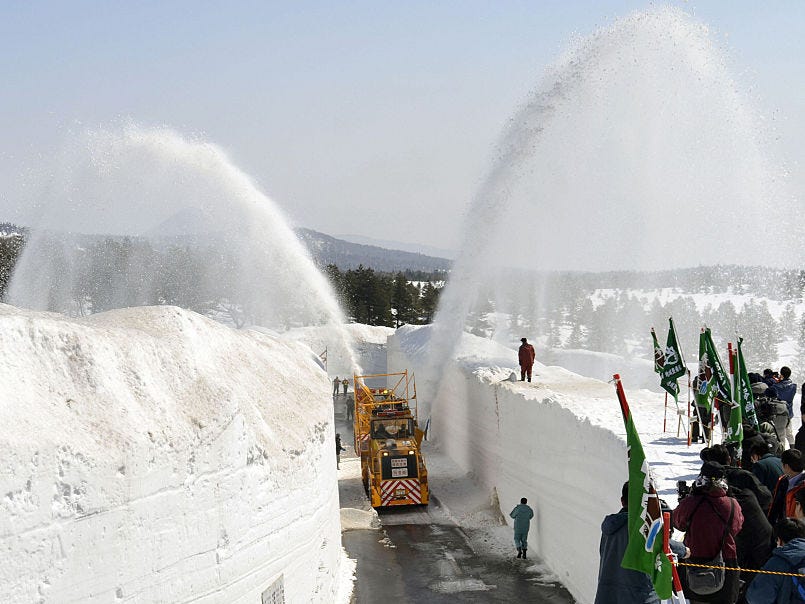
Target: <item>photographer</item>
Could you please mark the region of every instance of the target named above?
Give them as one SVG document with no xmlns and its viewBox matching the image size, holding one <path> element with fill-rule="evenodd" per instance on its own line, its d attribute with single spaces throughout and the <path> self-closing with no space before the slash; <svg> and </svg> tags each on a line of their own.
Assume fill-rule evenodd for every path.
<svg viewBox="0 0 805 604">
<path fill-rule="evenodd" d="M 765 511 L 770 505 L 772 497 L 768 489 L 760 483 L 753 473 L 732 466 L 733 460 L 726 445 L 716 445 L 703 450 L 700 455 L 704 461 L 714 461 L 724 465 L 725 476 L 728 486 L 728 494 L 738 500 L 744 519 L 743 527 L 735 538 L 739 566 L 744 569 L 758 569 L 768 560 L 772 549 L 772 526 L 767 519 Z M 755 577 L 756 573 L 741 570 L 740 578 L 746 588 Z"/>
<path fill-rule="evenodd" d="M 695 568 L 681 567 L 680 577 L 686 594 L 690 595 L 691 604 L 702 602 L 717 602 L 721 604 L 735 604 L 739 591 L 739 578 L 737 569 L 737 554 L 735 538 L 743 525 L 743 516 L 739 503 L 733 498 L 728 496 L 724 467 L 716 462 L 709 461 L 704 463 L 700 475 L 695 482 L 690 494 L 681 501 L 673 514 L 673 523 L 676 528 L 686 532 L 684 542 L 691 552 L 691 562 L 713 566 L 715 557 L 720 555 L 726 568 L 723 583 L 717 591 L 708 594 L 698 593 L 693 589 L 688 575 L 698 574 Z"/>
</svg>

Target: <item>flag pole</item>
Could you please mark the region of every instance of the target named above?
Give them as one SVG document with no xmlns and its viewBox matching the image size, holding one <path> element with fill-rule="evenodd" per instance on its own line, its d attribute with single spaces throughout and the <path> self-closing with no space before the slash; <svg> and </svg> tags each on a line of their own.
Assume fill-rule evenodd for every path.
<svg viewBox="0 0 805 604">
<path fill-rule="evenodd" d="M 689 369 L 687 371 L 688 378 L 687 385 L 688 386 L 687 390 L 688 394 L 687 399 L 688 429 L 688 447 L 691 447 L 692 435 L 691 410 L 691 373 Z"/>
<path fill-rule="evenodd" d="M 673 592 L 670 601 L 675 604 L 677 603 L 684 604 L 685 600 L 681 581 L 678 573 L 676 556 L 672 552 L 670 548 L 670 512 L 663 512 L 663 543 L 664 551 L 671 563 L 673 584 Z"/>
<path fill-rule="evenodd" d="M 663 432 L 664 433 L 666 432 L 667 420 L 667 414 L 668 398 L 668 394 L 666 391 L 665 395 L 664 410 Z"/>
<path fill-rule="evenodd" d="M 663 540 L 664 520 L 659 498 L 649 466 L 626 399 L 622 382 L 619 374 L 614 374 L 613 379 L 625 426 L 629 477 L 629 489 L 628 512 L 629 536 L 621 567 L 648 574 L 656 592 L 663 599 L 674 598 L 673 572 L 673 564 L 663 550 Z"/>
</svg>

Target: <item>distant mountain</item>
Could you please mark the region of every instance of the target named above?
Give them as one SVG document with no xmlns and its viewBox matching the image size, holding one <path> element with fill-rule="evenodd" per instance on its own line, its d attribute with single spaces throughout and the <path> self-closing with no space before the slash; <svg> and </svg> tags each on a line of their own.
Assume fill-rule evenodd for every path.
<svg viewBox="0 0 805 604">
<path fill-rule="evenodd" d="M 390 240 L 383 240 L 360 235 L 346 235 L 340 234 L 335 236 L 339 239 L 352 243 L 381 247 L 387 249 L 399 250 L 408 252 L 453 260 L 457 258 L 458 254 L 456 250 Z"/>
<path fill-rule="evenodd" d="M 389 249 L 379 246 L 354 243 L 340 239 L 310 229 L 298 228 L 294 230 L 300 240 L 307 248 L 318 265 L 334 264 L 342 270 L 354 269 L 360 265 L 384 272 L 395 272 L 407 270 L 429 272 L 446 271 L 450 269 L 452 262 L 447 259 L 399 250 Z"/>
</svg>

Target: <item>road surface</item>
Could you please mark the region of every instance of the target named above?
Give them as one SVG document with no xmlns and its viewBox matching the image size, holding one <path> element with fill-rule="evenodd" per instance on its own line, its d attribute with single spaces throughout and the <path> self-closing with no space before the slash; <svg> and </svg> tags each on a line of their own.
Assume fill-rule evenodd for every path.
<svg viewBox="0 0 805 604">
<path fill-rule="evenodd" d="M 513 545 L 509 556 L 489 553 L 482 543 L 483 532 L 457 526 L 449 517 L 436 491 L 429 506 L 387 509 L 379 512 L 382 528 L 349 530 L 342 533 L 342 542 L 350 557 L 357 561 L 356 582 L 353 600 L 356 604 L 455 603 L 524 602 L 555 604 L 571 604 L 575 601 L 562 586 L 540 574 L 534 560 L 517 560 Z M 339 483 L 341 507 L 371 510 L 361 484 L 358 461 L 350 445 L 348 451 L 343 453 Z M 352 429 L 343 419 L 343 402 L 336 399 L 336 428 L 346 446 L 353 443 Z"/>
</svg>

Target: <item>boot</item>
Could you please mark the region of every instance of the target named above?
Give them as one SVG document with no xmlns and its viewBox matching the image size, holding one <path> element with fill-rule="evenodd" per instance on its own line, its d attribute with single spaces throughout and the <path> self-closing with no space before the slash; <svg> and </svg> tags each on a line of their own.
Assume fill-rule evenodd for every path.
<svg viewBox="0 0 805 604">
<path fill-rule="evenodd" d="M 518 559 L 522 557 L 522 550 L 523 549 L 519 548 L 517 550 L 517 557 Z"/>
<path fill-rule="evenodd" d="M 522 558 L 525 559 L 527 558 L 526 553 L 526 548 L 523 548 L 522 551 Z"/>
</svg>

